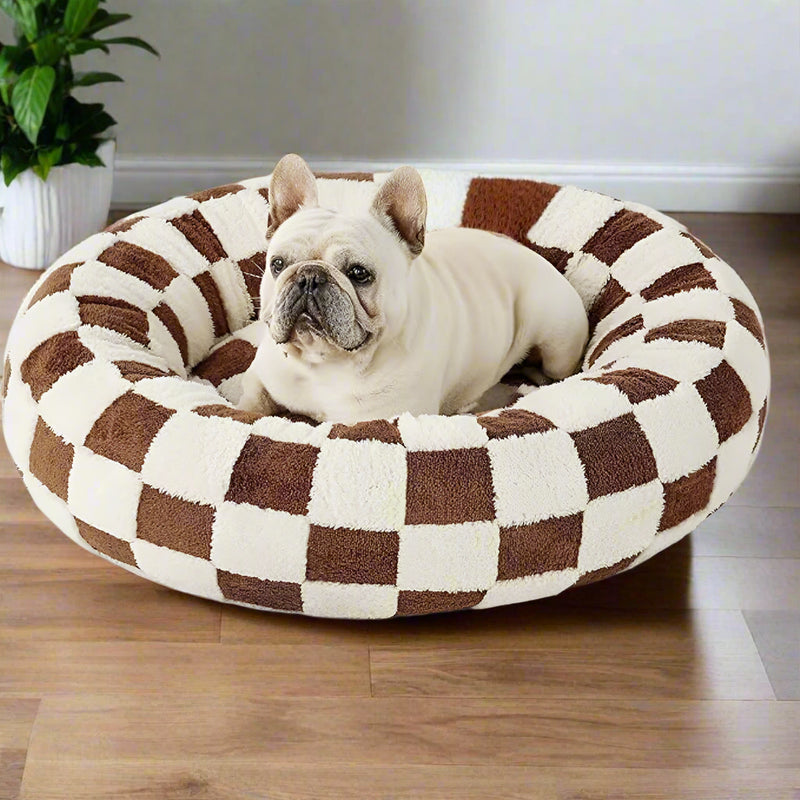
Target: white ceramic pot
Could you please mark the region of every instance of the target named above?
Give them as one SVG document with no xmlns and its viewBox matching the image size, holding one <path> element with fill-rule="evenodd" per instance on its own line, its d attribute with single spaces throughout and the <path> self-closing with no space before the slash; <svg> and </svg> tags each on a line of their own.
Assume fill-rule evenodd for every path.
<svg viewBox="0 0 800 800">
<path fill-rule="evenodd" d="M 20 173 L 7 188 L 0 177 L 0 260 L 15 266 L 30 269 L 44 269 L 74 245 L 105 227 L 110 205 L 113 180 L 115 141 L 107 140 L 101 144 L 97 151 L 105 166 L 95 167 L 73 164 L 55 167 L 49 173 L 47 181 L 43 181 L 31 170 Z"/>
</svg>

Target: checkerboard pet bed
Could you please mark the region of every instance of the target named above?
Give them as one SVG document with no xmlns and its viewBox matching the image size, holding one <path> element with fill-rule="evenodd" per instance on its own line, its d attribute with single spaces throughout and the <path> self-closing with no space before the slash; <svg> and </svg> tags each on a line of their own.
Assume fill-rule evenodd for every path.
<svg viewBox="0 0 800 800">
<path fill-rule="evenodd" d="M 269 179 L 258 178 L 176 199 L 126 219 L 80 244 L 56 262 L 30 292 L 14 322 L 4 363 L 3 425 L 8 447 L 35 502 L 57 526 L 80 545 L 148 579 L 195 595 L 252 607 L 332 617 L 377 618 L 515 603 L 554 594 L 633 567 L 686 535 L 736 490 L 752 464 L 766 417 L 769 371 L 761 317 L 751 294 L 735 272 L 677 222 L 648 208 L 584 190 L 535 182 L 425 172 L 432 228 L 461 224 L 503 232 L 535 249 L 565 274 L 584 300 L 593 330 L 581 374 L 543 389 L 518 385 L 507 406 L 472 416 L 411 416 L 354 424 L 313 424 L 294 417 L 260 417 L 235 410 L 240 375 L 254 355 L 252 326 L 259 271 L 264 267 Z M 366 208 L 380 175 L 353 175 L 320 181 L 322 204 Z"/>
</svg>

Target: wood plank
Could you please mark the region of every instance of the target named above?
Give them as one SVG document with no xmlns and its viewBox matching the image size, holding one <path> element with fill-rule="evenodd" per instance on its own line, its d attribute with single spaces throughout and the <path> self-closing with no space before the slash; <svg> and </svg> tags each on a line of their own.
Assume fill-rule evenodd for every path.
<svg viewBox="0 0 800 800">
<path fill-rule="evenodd" d="M 750 611 L 746 613 L 746 620 L 777 698 L 781 700 L 800 700 L 800 610 L 779 612 L 773 611 Z"/>
<path fill-rule="evenodd" d="M 372 683 L 374 696 L 501 697 L 616 699 L 774 699 L 772 688 L 740 612 L 721 612 L 696 613 L 690 637 L 680 628 L 670 629 L 663 618 L 651 634 L 642 630 L 653 617 L 646 613 L 626 628 L 621 620 L 584 620 L 584 624 L 564 624 L 560 630 L 532 631 L 529 637 L 514 637 L 477 648 L 478 641 L 469 646 L 462 635 L 459 646 L 420 647 L 415 640 L 399 646 L 375 646 L 370 649 Z"/>
<path fill-rule="evenodd" d="M 49 642 L 19 642 L 0 651 L 0 693 L 73 693 L 78 696 L 89 693 L 111 693 L 142 698 L 153 695 L 203 693 L 212 690 L 215 696 L 260 698 L 370 696 L 369 659 L 367 647 L 343 646 L 300 646 L 193 644 L 166 642 Z"/>
<path fill-rule="evenodd" d="M 40 575 L 43 570 L 51 571 L 51 580 L 56 580 L 59 573 L 65 573 L 75 578 L 76 571 L 97 570 L 103 571 L 107 578 L 122 580 L 122 576 L 131 574 L 121 571 L 104 559 L 78 545 L 48 521 L 30 523 L 0 522 L 0 572 L 8 572 L 7 578 L 13 582 L 13 572 L 29 571 Z"/>
<path fill-rule="evenodd" d="M 267 797 L 283 800 L 352 800 L 356 798 L 390 798 L 394 800 L 545 800 L 576 798 L 583 800 L 721 800 L 753 800 L 757 797 L 772 800 L 796 800 L 800 782 L 799 770 L 744 770 L 731 767 L 715 769 L 555 769 L 506 766 L 502 769 L 458 765 L 416 766 L 410 765 L 361 767 L 355 765 L 324 767 L 306 764 L 299 767 L 248 763 L 218 764 L 187 755 L 178 762 L 135 763 L 123 761 L 96 761 L 88 757 L 75 763 L 35 760 L 27 766 L 21 800 L 64 800 L 64 786 L 70 786 L 70 800 L 183 800 L 190 797 L 202 800 L 260 800 Z"/>
<path fill-rule="evenodd" d="M 41 522 L 47 519 L 35 504 L 18 474 L 11 477 L 0 477 L 0 522 Z"/>
<path fill-rule="evenodd" d="M 220 604 L 188 596 L 157 585 L 108 564 L 108 571 L 96 569 L 62 571 L 50 569 L 44 563 L 40 571 L 0 571 L 0 642 L 20 640 L 151 640 L 183 642 L 215 642 L 219 641 Z"/>
<path fill-rule="evenodd" d="M 726 504 L 701 524 L 692 535 L 692 551 L 695 556 L 720 556 L 800 559 L 800 508 L 766 508 Z"/>
<path fill-rule="evenodd" d="M 221 697 L 212 689 L 203 694 L 168 693 L 149 696 L 52 695 L 44 697 L 29 748 L 29 760 L 59 763 L 79 761 L 178 761 L 188 756 L 217 763 L 253 761 L 263 765 L 335 765 L 460 764 L 499 767 L 512 766 L 634 768 L 718 768 L 723 765 L 757 769 L 799 769 L 800 761 L 796 732 L 800 727 L 800 703 L 767 701 L 627 701 L 524 699 L 368 698 L 260 699 L 246 695 Z"/>
<path fill-rule="evenodd" d="M 19 792 L 25 764 L 30 734 L 40 703 L 39 698 L 8 698 L 0 697 L 0 798 L 16 798 Z"/>
</svg>

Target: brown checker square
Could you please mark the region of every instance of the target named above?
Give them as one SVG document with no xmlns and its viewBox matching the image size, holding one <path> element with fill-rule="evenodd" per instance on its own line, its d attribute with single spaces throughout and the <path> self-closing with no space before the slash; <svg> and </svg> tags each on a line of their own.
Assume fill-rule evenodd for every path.
<svg viewBox="0 0 800 800">
<path fill-rule="evenodd" d="M 656 461 L 646 436 L 631 412 L 630 413 L 571 434 L 584 468 L 590 500 L 648 483 L 658 478 Z"/>
<path fill-rule="evenodd" d="M 135 342 L 145 345 L 149 344 L 149 326 L 147 314 L 144 310 L 122 300 L 97 296 L 83 296 L 78 298 L 79 308 L 79 314 L 82 324 L 100 327 L 112 330 L 126 336 Z"/>
<path fill-rule="evenodd" d="M 753 452 L 756 449 L 762 437 L 768 409 L 766 400 L 765 400 L 759 412 L 757 437 L 753 447 Z"/>
<path fill-rule="evenodd" d="M 257 303 L 260 297 L 260 288 L 262 277 L 266 269 L 266 251 L 262 251 L 237 262 L 243 276 L 250 297 Z"/>
<path fill-rule="evenodd" d="M 145 217 L 141 215 L 137 215 L 126 219 L 122 219 L 110 225 L 104 229 L 104 232 L 119 234 L 128 231 L 136 224 Z"/>
<path fill-rule="evenodd" d="M 749 393 L 736 372 L 724 359 L 708 376 L 694 384 L 702 398 L 717 429 L 721 444 L 744 427 L 753 412 Z"/>
<path fill-rule="evenodd" d="M 141 362 L 121 360 L 113 362 L 115 366 L 119 369 L 122 377 L 130 382 L 134 383 L 147 378 L 164 377 L 173 376 L 177 374 L 169 370 L 162 370 L 147 364 Z"/>
<path fill-rule="evenodd" d="M 589 359 L 589 367 L 593 366 L 596 362 L 601 354 L 607 350 L 613 343 L 644 329 L 644 321 L 642 315 L 637 315 L 607 333 L 595 347 Z"/>
<path fill-rule="evenodd" d="M 557 269 L 560 273 L 564 274 L 569 261 L 573 254 L 557 247 L 543 247 L 531 241 L 528 245 L 532 250 L 543 257 Z"/>
<path fill-rule="evenodd" d="M 188 341 L 184 330 L 177 316 L 170 306 L 162 302 L 153 309 L 153 314 L 160 320 L 174 340 L 178 347 L 184 364 L 188 364 Z"/>
<path fill-rule="evenodd" d="M 638 555 L 632 555 L 623 559 L 613 565 L 584 573 L 576 582 L 573 586 L 578 587 L 601 581 L 614 575 L 617 574 L 629 566 L 635 559 Z"/>
<path fill-rule="evenodd" d="M 501 528 L 498 569 L 498 580 L 507 580 L 557 570 L 562 570 L 577 567 L 582 534 L 583 513 L 568 516 L 546 519 L 530 524 Z"/>
<path fill-rule="evenodd" d="M 117 241 L 98 256 L 99 261 L 113 267 L 118 270 L 141 280 L 158 290 L 164 290 L 178 275 L 166 259 L 152 251 L 129 242 Z"/>
<path fill-rule="evenodd" d="M 242 373 L 249 367 L 256 354 L 256 348 L 245 340 L 233 338 L 214 351 L 194 368 L 194 374 L 210 382 L 216 387 L 229 378 Z"/>
<path fill-rule="evenodd" d="M 210 559 L 214 507 L 180 499 L 145 484 L 143 485 L 137 513 L 137 538 L 158 545 L 204 559 Z"/>
<path fill-rule="evenodd" d="M 211 226 L 198 209 L 193 212 L 168 221 L 180 231 L 196 250 L 212 264 L 228 256 Z"/>
<path fill-rule="evenodd" d="M 666 273 L 640 292 L 642 298 L 648 301 L 697 288 L 716 289 L 716 282 L 712 275 L 705 268 L 702 263 L 698 262 L 676 268 Z"/>
<path fill-rule="evenodd" d="M 457 611 L 474 607 L 485 597 L 486 591 L 453 592 L 441 591 L 400 590 L 398 597 L 397 616 L 410 616 Z"/>
<path fill-rule="evenodd" d="M 7 355 L 4 362 L 2 382 L 2 386 L 0 386 L 0 395 L 4 401 L 7 395 L 8 387 L 11 376 L 11 363 L 9 358 Z"/>
<path fill-rule="evenodd" d="M 501 412 L 496 416 L 478 416 L 477 421 L 486 431 L 489 439 L 498 439 L 534 433 L 544 432 L 555 428 L 554 424 L 543 416 L 521 409 L 510 409 Z"/>
<path fill-rule="evenodd" d="M 492 475 L 489 454 L 485 448 L 466 448 L 450 450 L 407 452 L 406 524 L 450 524 L 463 522 L 492 520 L 495 516 Z"/>
<path fill-rule="evenodd" d="M 614 386 L 628 397 L 631 402 L 635 404 L 660 396 L 668 394 L 678 386 L 678 381 L 650 370 L 632 367 L 620 370 L 608 372 L 600 376 L 585 379 L 595 382 Z"/>
<path fill-rule="evenodd" d="M 395 532 L 382 532 L 324 527 L 311 524 L 307 550 L 307 563 L 306 580 L 381 585 L 396 585 L 399 546 L 399 534 Z"/>
<path fill-rule="evenodd" d="M 31 299 L 28 306 L 29 308 L 45 297 L 59 292 L 68 290 L 71 282 L 71 278 L 73 271 L 83 262 L 61 265 L 47 276 Z"/>
<path fill-rule="evenodd" d="M 758 340 L 762 347 L 765 347 L 765 339 L 763 330 L 754 311 L 743 302 L 735 298 L 730 298 L 735 311 L 735 319 L 740 325 L 746 329 Z"/>
<path fill-rule="evenodd" d="M 256 413 L 245 411 L 221 404 L 211 404 L 197 407 L 191 410 L 197 414 L 204 417 L 215 417 L 232 419 L 245 424 L 251 424 L 265 415 Z"/>
<path fill-rule="evenodd" d="M 462 226 L 487 230 L 504 234 L 529 247 L 528 233 L 541 216 L 561 187 L 552 184 L 533 181 L 496 178 L 472 178 L 462 214 Z"/>
<path fill-rule="evenodd" d="M 52 492 L 66 502 L 68 494 L 68 483 L 74 455 L 74 449 L 72 445 L 67 443 L 51 430 L 43 420 L 39 417 L 36 427 L 31 447 L 29 459 L 29 471 Z"/>
<path fill-rule="evenodd" d="M 393 444 L 399 444 L 403 442 L 397 425 L 387 420 L 370 420 L 347 425 L 337 423 L 333 425 L 329 434 L 328 439 L 343 439 L 355 441 L 362 441 L 373 440 Z"/>
<path fill-rule="evenodd" d="M 233 469 L 229 487 L 225 499 L 232 502 L 251 504 L 262 508 L 278 510 L 305 516 L 310 495 L 313 476 L 319 449 L 310 445 L 272 440 L 265 436 L 251 435 L 245 444 Z"/>
<path fill-rule="evenodd" d="M 644 214 L 626 209 L 622 209 L 609 219 L 591 238 L 582 249 L 610 267 L 620 256 L 638 242 L 661 229 L 663 225 Z"/>
<path fill-rule="evenodd" d="M 710 500 L 714 484 L 716 472 L 716 456 L 711 461 L 696 471 L 675 481 L 664 484 L 664 507 L 658 529 L 659 532 L 672 528 L 687 519 L 694 514 L 706 508 Z"/>
<path fill-rule="evenodd" d="M 175 412 L 164 407 L 130 390 L 112 402 L 97 419 L 85 439 L 85 445 L 94 452 L 119 463 L 136 472 L 140 471 L 152 441 L 165 423 Z"/>
<path fill-rule="evenodd" d="M 195 200 L 202 203 L 211 200 L 235 194 L 246 189 L 240 184 L 234 183 L 212 188 L 191 194 L 190 197 Z"/>
<path fill-rule="evenodd" d="M 603 289 L 594 302 L 589 312 L 590 332 L 594 331 L 598 323 L 631 296 L 612 276 L 606 283 Z"/>
<path fill-rule="evenodd" d="M 20 369 L 21 378 L 30 387 L 34 400 L 39 401 L 41 397 L 58 379 L 94 358 L 92 352 L 81 343 L 77 331 L 67 331 L 50 337 L 34 349 L 23 362 Z"/>
<path fill-rule="evenodd" d="M 704 258 L 710 259 L 716 257 L 714 252 L 703 242 L 695 236 L 687 231 L 683 231 L 681 235 L 691 240 L 698 249 Z"/>
<path fill-rule="evenodd" d="M 726 330 L 726 324 L 722 321 L 699 319 L 688 319 L 671 322 L 653 329 L 648 332 L 645 337 L 645 343 L 660 339 L 670 339 L 676 341 L 697 341 L 721 349 L 724 343 Z"/>
<path fill-rule="evenodd" d="M 217 583 L 225 599 L 271 609 L 295 612 L 302 612 L 302 600 L 300 584 L 290 582 L 263 580 L 253 577 L 241 575 L 217 569 Z"/>
<path fill-rule="evenodd" d="M 193 281 L 199 289 L 205 300 L 211 316 L 214 330 L 214 336 L 218 338 L 230 333 L 225 307 L 217 285 L 211 274 L 207 272 L 202 272 L 194 277 Z"/>
<path fill-rule="evenodd" d="M 76 518 L 75 520 L 81 536 L 92 548 L 116 561 L 122 562 L 134 567 L 138 566 L 129 542 L 119 539 Z"/>
</svg>

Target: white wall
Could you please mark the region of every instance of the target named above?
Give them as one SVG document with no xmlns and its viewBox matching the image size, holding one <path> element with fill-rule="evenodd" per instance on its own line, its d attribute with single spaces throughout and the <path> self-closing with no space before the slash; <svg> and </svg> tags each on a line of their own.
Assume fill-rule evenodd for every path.
<svg viewBox="0 0 800 800">
<path fill-rule="evenodd" d="M 541 176 L 581 184 L 670 209 L 800 210 L 800 0 L 293 0 L 140 0 L 110 4 L 110 10 L 129 10 L 135 17 L 114 35 L 143 35 L 163 53 L 159 62 L 135 49 L 83 57 L 83 65 L 120 71 L 128 83 L 86 90 L 84 95 L 105 99 L 119 122 L 118 202 L 153 201 L 167 193 L 265 171 L 282 153 L 295 150 L 321 166 L 446 162 L 481 171 Z"/>
</svg>

